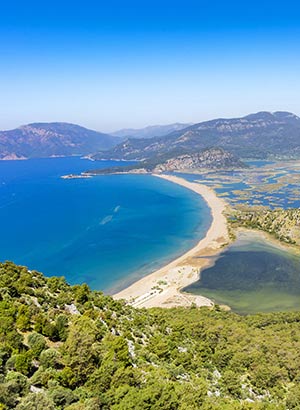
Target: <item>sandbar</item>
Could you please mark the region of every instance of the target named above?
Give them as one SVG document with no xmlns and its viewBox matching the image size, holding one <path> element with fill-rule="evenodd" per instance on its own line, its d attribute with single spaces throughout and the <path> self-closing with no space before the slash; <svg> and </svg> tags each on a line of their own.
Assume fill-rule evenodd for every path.
<svg viewBox="0 0 300 410">
<path fill-rule="evenodd" d="M 158 177 L 185 187 L 193 191 L 202 196 L 210 208 L 211 212 L 212 220 L 211 224 L 204 238 L 199 241 L 194 247 L 181 256 L 154 272 L 142 278 L 123 290 L 112 296 L 116 299 L 124 299 L 133 306 L 140 308 L 190 306 L 194 304 L 198 306 L 212 306 L 213 302 L 209 299 L 203 296 L 186 293 L 181 291 L 185 287 L 198 280 L 202 269 L 210 265 L 213 257 L 217 256 L 223 247 L 229 243 L 229 235 L 227 226 L 227 222 L 224 212 L 227 206 L 226 202 L 221 198 L 217 196 L 214 190 L 205 185 L 194 182 L 190 182 L 178 176 L 159 174 L 153 174 L 153 176 Z"/>
</svg>

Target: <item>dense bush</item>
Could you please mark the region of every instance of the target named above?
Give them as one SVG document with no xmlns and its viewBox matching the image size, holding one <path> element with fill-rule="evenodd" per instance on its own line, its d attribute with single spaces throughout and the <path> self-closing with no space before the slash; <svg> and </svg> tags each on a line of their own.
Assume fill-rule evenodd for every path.
<svg viewBox="0 0 300 410">
<path fill-rule="evenodd" d="M 46 278 L 41 275 L 10 263 L 0 264 L 0 409 L 65 409 L 70 410 L 93 409 L 142 409 L 190 410 L 197 409 L 211 410 L 218 409 L 242 410 L 253 409 L 300 409 L 300 313 L 262 314 L 242 317 L 219 309 L 189 308 L 137 310 L 100 292 L 92 292 L 86 285 L 70 287 L 63 278 Z"/>
</svg>

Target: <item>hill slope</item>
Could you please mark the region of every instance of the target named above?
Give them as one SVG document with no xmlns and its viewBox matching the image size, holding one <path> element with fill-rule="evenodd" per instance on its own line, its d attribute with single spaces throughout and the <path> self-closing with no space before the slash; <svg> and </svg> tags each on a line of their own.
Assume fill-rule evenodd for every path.
<svg viewBox="0 0 300 410">
<path fill-rule="evenodd" d="M 0 131 L 0 159 L 10 159 L 57 156 L 78 155 L 83 155 L 100 150 L 110 149 L 120 141 L 119 138 L 84 128 L 77 125 L 66 123 L 35 123 L 26 125 L 13 130 L 5 131 Z"/>
<path fill-rule="evenodd" d="M 219 148 L 209 148 L 195 153 L 189 154 L 185 154 L 169 159 L 162 163 L 156 165 L 153 171 L 156 172 L 183 171 L 188 171 L 204 169 L 218 169 L 245 168 L 246 166 L 245 164 L 232 154 Z"/>
<path fill-rule="evenodd" d="M 192 152 L 213 146 L 222 148 L 227 150 L 242 158 L 248 158 L 252 157 L 261 158 L 265 158 L 273 155 L 300 156 L 300 118 L 291 113 L 283 112 L 277 112 L 273 113 L 265 112 L 255 113 L 242 118 L 228 119 L 218 119 L 197 124 L 191 126 L 179 131 L 173 132 L 166 136 L 147 139 L 128 139 L 107 152 L 95 154 L 95 158 L 139 160 L 152 157 L 158 154 L 165 154 L 175 150 L 185 152 Z"/>
<path fill-rule="evenodd" d="M 300 344 L 300 312 L 255 315 L 243 317 L 218 309 L 192 308 L 137 310 L 98 292 L 93 292 L 85 285 L 70 286 L 61 278 L 45 278 L 40 273 L 9 263 L 0 264 L 0 408 L 23 410 L 81 410 L 85 409 L 122 410 L 162 409 L 167 410 L 218 410 L 222 409 L 249 410 L 272 410 L 297 409 L 300 400 L 299 387 Z"/>
<path fill-rule="evenodd" d="M 124 167 L 115 167 L 89 171 L 92 174 L 101 174 L 129 172 L 149 172 L 153 173 L 170 172 L 186 172 L 197 171 L 205 169 L 230 169 L 247 168 L 247 165 L 231 153 L 219 148 L 209 148 L 193 153 L 188 153 L 180 155 L 176 155 L 176 152 L 172 152 L 165 155 L 158 155 L 148 160 L 141 161 L 137 164 Z"/>
</svg>

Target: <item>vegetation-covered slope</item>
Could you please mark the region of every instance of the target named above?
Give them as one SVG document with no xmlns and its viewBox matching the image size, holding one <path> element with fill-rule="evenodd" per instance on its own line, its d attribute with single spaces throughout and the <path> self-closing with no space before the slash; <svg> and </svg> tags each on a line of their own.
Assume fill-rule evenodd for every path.
<svg viewBox="0 0 300 410">
<path fill-rule="evenodd" d="M 135 160 L 148 159 L 160 154 L 166 154 L 175 150 L 180 154 L 182 153 L 198 151 L 205 148 L 213 147 L 219 147 L 229 151 L 239 157 L 246 158 L 265 158 L 270 156 L 289 157 L 300 156 L 300 118 L 291 113 L 285 112 L 261 112 L 240 118 L 226 119 L 217 119 L 196 124 L 179 131 L 173 132 L 166 136 L 161 137 L 138 139 L 130 138 L 126 140 L 107 152 L 95 154 L 94 159 L 120 159 Z"/>
<path fill-rule="evenodd" d="M 154 172 L 183 171 L 195 170 L 204 169 L 217 169 L 246 168 L 247 166 L 235 156 L 229 152 L 223 150 L 219 148 L 209 148 L 201 151 L 189 154 L 185 154 L 169 159 L 164 162 L 159 164 L 155 167 Z"/>
<path fill-rule="evenodd" d="M 234 211 L 230 219 L 231 224 L 234 226 L 241 226 L 254 229 L 259 229 L 271 234 L 276 238 L 284 242 L 297 245 L 300 245 L 300 209 L 296 208 L 271 210 L 258 207 L 247 207 L 241 206 L 240 208 Z"/>
<path fill-rule="evenodd" d="M 193 153 L 188 153 L 179 155 L 175 152 L 172 152 L 165 155 L 157 155 L 149 160 L 141 161 L 134 165 L 119 167 L 114 167 L 89 171 L 93 174 L 100 174 L 130 172 L 149 172 L 153 173 L 170 172 L 196 172 L 205 169 L 232 169 L 247 168 L 247 165 L 234 155 L 220 148 L 209 148 Z"/>
<path fill-rule="evenodd" d="M 300 313 L 270 314 L 242 317 L 229 312 L 220 311 L 217 307 L 212 311 L 207 308 L 136 310 L 99 292 L 91 292 L 86 285 L 70 287 L 62 278 L 46 278 L 41 275 L 10 263 L 0 264 L 0 364 L 1 368 L 0 387 L 0 409 L 66 409 L 71 410 L 92 409 L 167 409 L 191 410 L 196 409 L 299 409 L 300 403 L 299 379 L 300 375 Z"/>
</svg>

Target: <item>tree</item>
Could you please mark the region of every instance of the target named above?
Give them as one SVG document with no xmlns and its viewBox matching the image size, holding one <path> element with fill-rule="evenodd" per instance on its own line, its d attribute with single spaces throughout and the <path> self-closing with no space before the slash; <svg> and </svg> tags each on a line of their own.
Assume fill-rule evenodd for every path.
<svg viewBox="0 0 300 410">
<path fill-rule="evenodd" d="M 16 410 L 55 410 L 55 407 L 53 401 L 44 393 L 30 393 L 30 394 L 23 398 L 19 404 L 17 405 Z"/>
<path fill-rule="evenodd" d="M 14 367 L 16 371 L 21 373 L 27 376 L 29 375 L 32 368 L 32 357 L 30 352 L 26 352 L 22 353 L 15 355 L 14 362 Z"/>
<path fill-rule="evenodd" d="M 95 369 L 99 363 L 100 357 L 99 352 L 97 349 L 97 345 L 99 348 L 98 339 L 98 329 L 93 320 L 84 316 L 76 318 L 70 327 L 69 333 L 63 349 L 63 355 L 67 365 L 76 377 L 76 384 L 84 383 L 87 378 Z"/>
<path fill-rule="evenodd" d="M 41 334 L 34 332 L 30 334 L 28 338 L 28 344 L 35 358 L 38 358 L 43 350 L 44 350 L 46 346 L 46 342 L 44 337 Z"/>
</svg>

